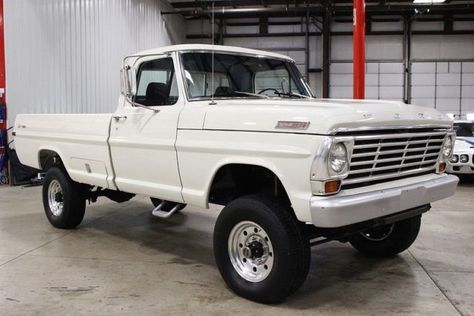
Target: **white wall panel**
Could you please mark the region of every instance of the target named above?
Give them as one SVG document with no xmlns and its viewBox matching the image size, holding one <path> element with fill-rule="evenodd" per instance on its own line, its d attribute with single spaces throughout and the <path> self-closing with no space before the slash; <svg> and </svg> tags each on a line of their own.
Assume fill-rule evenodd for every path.
<svg viewBox="0 0 474 316">
<path fill-rule="evenodd" d="M 403 29 L 403 21 L 401 18 L 399 21 L 391 22 L 373 22 L 371 23 L 371 27 L 372 31 L 402 31 Z"/>
<path fill-rule="evenodd" d="M 430 60 L 434 59 L 438 60 L 457 59 L 470 59 L 474 58 L 474 35 L 458 35 L 454 36 L 450 35 L 412 35 L 412 58 L 419 60 Z"/>
<path fill-rule="evenodd" d="M 454 21 L 453 25 L 453 29 L 456 30 L 470 30 L 474 29 L 474 21 Z"/>
<path fill-rule="evenodd" d="M 16 113 L 57 112 L 109 112 L 115 109 L 120 89 L 119 71 L 122 59 L 126 55 L 140 50 L 183 42 L 185 33 L 184 20 L 178 16 L 161 16 L 161 10 L 172 10 L 171 6 L 165 1 L 146 0 L 4 0 L 8 112 L 11 125 Z"/>
<path fill-rule="evenodd" d="M 412 64 L 412 68 L 411 85 L 412 103 L 434 107 L 446 113 L 451 113 L 465 117 L 465 115 L 472 112 L 474 95 L 474 62 L 464 61 L 460 61 L 444 62 L 446 61 L 434 62 L 430 61 L 428 62 L 416 62 Z"/>
<path fill-rule="evenodd" d="M 403 60 L 403 45 L 402 36 L 395 35 L 388 36 L 370 35 L 366 37 L 366 60 Z M 341 36 L 331 36 L 331 60 L 336 61 L 343 61 L 352 60 L 352 36 L 339 35 Z"/>
<path fill-rule="evenodd" d="M 253 34 L 257 33 L 259 29 L 259 27 L 257 26 L 227 26 L 226 28 L 226 32 L 229 34 L 235 34 L 242 33 L 247 34 L 245 33 Z M 216 31 L 216 33 L 218 28 L 216 24 L 215 29 Z M 211 29 L 212 25 L 209 25 L 208 28 Z M 212 34 L 212 31 L 210 31 L 208 32 Z"/>
<path fill-rule="evenodd" d="M 431 73 L 412 73 L 411 78 L 411 82 L 412 86 L 434 86 L 436 81 L 436 77 L 434 73 L 435 72 Z"/>
<path fill-rule="evenodd" d="M 417 98 L 413 97 L 411 103 L 412 104 L 434 108 L 435 100 L 434 98 Z"/>
<path fill-rule="evenodd" d="M 366 83 L 365 94 L 367 99 L 380 99 L 403 100 L 403 87 L 404 83 L 403 70 L 403 63 L 383 62 L 377 63 L 369 61 L 366 65 Z M 352 63 L 347 62 L 343 63 L 333 62 L 330 67 L 330 97 L 335 98 L 352 98 L 352 82 L 353 78 L 352 71 Z"/>
<path fill-rule="evenodd" d="M 444 26 L 444 25 L 443 21 L 417 21 L 415 20 L 412 25 L 412 30 L 415 31 L 435 30 L 442 31 Z"/>
<path fill-rule="evenodd" d="M 462 101 L 462 108 L 464 112 L 464 114 L 470 113 L 474 113 L 474 98 L 463 98 Z"/>
</svg>

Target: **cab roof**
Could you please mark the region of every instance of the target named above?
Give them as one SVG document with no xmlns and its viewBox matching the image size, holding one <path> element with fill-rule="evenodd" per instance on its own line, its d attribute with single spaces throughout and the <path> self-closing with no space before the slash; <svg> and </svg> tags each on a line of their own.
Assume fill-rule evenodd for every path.
<svg viewBox="0 0 474 316">
<path fill-rule="evenodd" d="M 259 50 L 230 46 L 219 45 L 197 44 L 181 44 L 179 45 L 163 46 L 163 47 L 146 50 L 130 55 L 131 56 L 156 55 L 163 54 L 171 52 L 190 51 L 210 51 L 230 53 L 236 54 L 253 55 L 283 59 L 290 61 L 294 60 L 285 55 Z"/>
</svg>

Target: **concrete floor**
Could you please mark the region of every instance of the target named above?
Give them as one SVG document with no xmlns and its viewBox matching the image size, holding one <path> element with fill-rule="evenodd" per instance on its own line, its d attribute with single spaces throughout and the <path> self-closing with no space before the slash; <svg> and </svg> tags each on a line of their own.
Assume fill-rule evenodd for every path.
<svg viewBox="0 0 474 316">
<path fill-rule="evenodd" d="M 424 216 L 420 236 L 411 249 L 392 259 L 376 260 L 363 257 L 346 244 L 333 242 L 312 249 L 312 264 L 309 276 L 303 287 L 283 304 L 270 306 L 253 303 L 238 297 L 227 289 L 218 272 L 213 260 L 211 235 L 217 211 L 187 209 L 167 221 L 150 216 L 151 205 L 147 198 L 136 198 L 127 203 L 116 204 L 105 199 L 88 207 L 85 219 L 79 229 L 69 231 L 57 230 L 50 226 L 43 214 L 39 188 L 0 187 L 0 315 L 108 314 L 200 314 L 219 315 L 241 312 L 258 315 L 318 314 L 323 315 L 346 314 L 373 314 L 474 315 L 474 181 L 462 183 L 454 197 L 434 204 L 432 210 Z"/>
</svg>

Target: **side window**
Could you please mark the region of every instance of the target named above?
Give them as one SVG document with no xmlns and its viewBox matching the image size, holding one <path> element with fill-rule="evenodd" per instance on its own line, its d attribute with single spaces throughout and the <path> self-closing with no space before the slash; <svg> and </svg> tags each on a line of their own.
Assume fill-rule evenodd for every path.
<svg viewBox="0 0 474 316">
<path fill-rule="evenodd" d="M 178 93 L 175 73 L 172 58 L 162 58 L 145 62 L 140 65 L 137 77 L 138 86 L 134 102 L 149 106 L 172 105 L 176 103 L 178 99 Z"/>
</svg>

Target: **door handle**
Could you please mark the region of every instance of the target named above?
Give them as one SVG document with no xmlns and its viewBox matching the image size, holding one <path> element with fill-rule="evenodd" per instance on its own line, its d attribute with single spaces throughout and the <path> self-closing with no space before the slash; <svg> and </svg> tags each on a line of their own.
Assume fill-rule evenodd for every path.
<svg viewBox="0 0 474 316">
<path fill-rule="evenodd" d="M 113 117 L 117 123 L 118 122 L 121 120 L 126 120 L 127 118 L 127 116 L 113 116 Z"/>
</svg>

